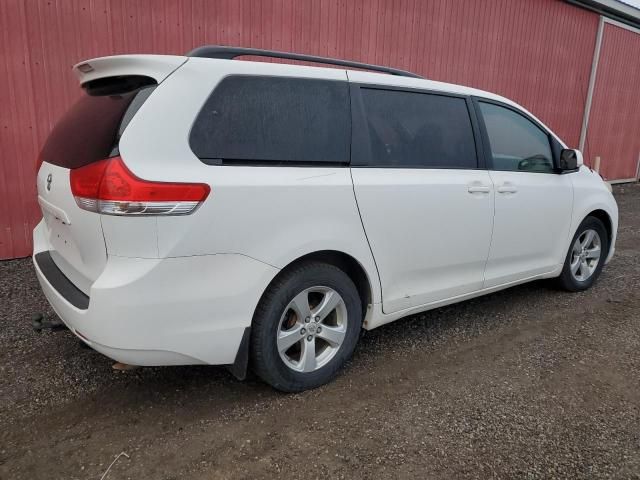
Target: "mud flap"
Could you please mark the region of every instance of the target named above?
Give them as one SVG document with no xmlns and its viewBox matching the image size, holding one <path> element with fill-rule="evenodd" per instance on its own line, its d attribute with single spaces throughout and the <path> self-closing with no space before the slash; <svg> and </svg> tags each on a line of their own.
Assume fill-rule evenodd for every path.
<svg viewBox="0 0 640 480">
<path fill-rule="evenodd" d="M 233 376 L 242 381 L 246 379 L 247 375 L 249 359 L 249 355 L 250 333 L 251 329 L 250 327 L 246 327 L 243 333 L 242 339 L 233 364 L 227 366 L 227 368 Z"/>
</svg>

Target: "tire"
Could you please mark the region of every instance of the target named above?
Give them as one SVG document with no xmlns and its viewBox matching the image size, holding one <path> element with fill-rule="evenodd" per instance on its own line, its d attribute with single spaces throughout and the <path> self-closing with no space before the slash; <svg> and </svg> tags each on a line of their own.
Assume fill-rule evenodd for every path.
<svg viewBox="0 0 640 480">
<path fill-rule="evenodd" d="M 254 314 L 251 336 L 251 369 L 264 381 L 279 390 L 286 392 L 298 392 L 318 387 L 332 380 L 351 356 L 358 341 L 362 324 L 362 307 L 356 286 L 346 273 L 333 265 L 316 262 L 308 262 L 296 266 L 278 276 L 263 295 Z M 335 302 L 334 310 L 330 310 Z"/>
<path fill-rule="evenodd" d="M 592 286 L 600 274 L 609 250 L 609 241 L 606 229 L 602 221 L 595 217 L 589 216 L 579 226 L 569 246 L 562 271 L 557 283 L 562 289 L 573 292 L 586 290 Z M 591 232 L 596 232 L 592 242 L 586 245 L 586 250 L 580 248 L 586 243 Z M 597 259 L 593 258 L 595 243 L 599 244 L 599 255 Z M 581 258 L 586 260 L 586 264 L 582 263 Z M 576 260 L 579 265 L 576 271 Z"/>
</svg>

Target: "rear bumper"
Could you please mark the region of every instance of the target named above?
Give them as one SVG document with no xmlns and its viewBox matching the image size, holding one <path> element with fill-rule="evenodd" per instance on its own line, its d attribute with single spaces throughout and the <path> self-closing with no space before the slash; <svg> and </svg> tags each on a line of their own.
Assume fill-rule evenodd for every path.
<svg viewBox="0 0 640 480">
<path fill-rule="evenodd" d="M 37 269 L 54 289 L 68 302 L 75 307 L 82 310 L 87 310 L 89 303 L 89 297 L 68 279 L 55 263 L 51 255 L 50 251 L 43 251 L 34 255 L 33 259 Z"/>
<path fill-rule="evenodd" d="M 264 290 L 279 269 L 243 255 L 228 254 L 156 259 L 109 257 L 105 269 L 91 286 L 87 308 L 83 309 L 71 303 L 59 286 L 36 259 L 39 252 L 37 240 L 34 263 L 37 276 L 46 297 L 54 310 L 71 331 L 91 347 L 116 361 L 136 365 L 233 364 L 245 330 L 249 326 L 257 303 Z"/>
</svg>

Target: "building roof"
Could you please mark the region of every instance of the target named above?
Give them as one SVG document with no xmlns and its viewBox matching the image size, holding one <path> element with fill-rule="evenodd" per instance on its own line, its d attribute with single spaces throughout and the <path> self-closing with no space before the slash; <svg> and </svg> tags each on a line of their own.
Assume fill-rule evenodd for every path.
<svg viewBox="0 0 640 480">
<path fill-rule="evenodd" d="M 568 2 L 588 9 L 605 16 L 636 28 L 640 28 L 640 9 L 630 3 L 630 1 L 618 0 L 567 0 Z"/>
</svg>

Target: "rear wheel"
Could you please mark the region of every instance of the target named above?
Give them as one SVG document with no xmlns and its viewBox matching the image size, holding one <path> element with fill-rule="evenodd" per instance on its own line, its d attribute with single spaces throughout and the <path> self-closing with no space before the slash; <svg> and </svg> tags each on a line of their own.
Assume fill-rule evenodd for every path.
<svg viewBox="0 0 640 480">
<path fill-rule="evenodd" d="M 603 224 L 599 219 L 590 216 L 583 221 L 578 228 L 571 242 L 565 261 L 562 272 L 558 280 L 561 287 L 569 291 L 578 291 L 585 290 L 591 287 L 598 277 L 603 267 L 609 249 L 607 232 Z"/>
<path fill-rule="evenodd" d="M 362 322 L 362 309 L 357 289 L 348 275 L 333 265 L 313 262 L 300 265 L 285 273 L 272 284 L 262 298 L 254 316 L 251 341 L 252 368 L 263 380 L 279 390 L 290 392 L 301 391 L 317 387 L 331 380 L 352 354 L 358 340 Z"/>
</svg>

